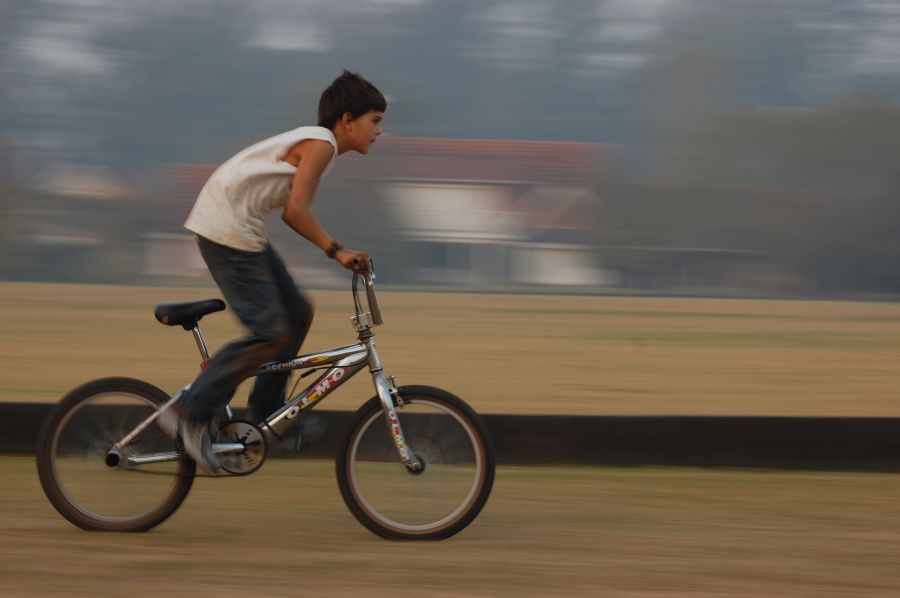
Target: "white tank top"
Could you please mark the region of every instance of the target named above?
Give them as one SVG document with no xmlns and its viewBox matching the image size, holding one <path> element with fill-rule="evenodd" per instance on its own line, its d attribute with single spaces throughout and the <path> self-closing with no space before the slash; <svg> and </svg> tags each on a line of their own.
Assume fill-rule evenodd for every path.
<svg viewBox="0 0 900 598">
<path fill-rule="evenodd" d="M 216 169 L 202 189 L 185 224 L 187 229 L 215 243 L 246 251 L 262 251 L 267 246 L 268 240 L 264 219 L 268 212 L 284 206 L 287 202 L 296 167 L 282 160 L 294 145 L 305 139 L 317 139 L 330 142 L 334 147 L 334 153 L 323 175 L 329 171 L 337 154 L 337 144 L 332 132 L 327 128 L 315 126 L 304 126 L 261 141 L 241 151 Z"/>
</svg>

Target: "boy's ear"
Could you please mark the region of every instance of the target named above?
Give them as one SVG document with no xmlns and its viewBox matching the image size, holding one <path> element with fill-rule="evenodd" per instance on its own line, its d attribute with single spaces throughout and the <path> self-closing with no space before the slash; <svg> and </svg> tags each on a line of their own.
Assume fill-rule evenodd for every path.
<svg viewBox="0 0 900 598">
<path fill-rule="evenodd" d="M 341 118 L 341 122 L 344 126 L 348 126 L 350 122 L 352 122 L 353 118 L 352 114 L 349 112 L 344 112 Z"/>
</svg>

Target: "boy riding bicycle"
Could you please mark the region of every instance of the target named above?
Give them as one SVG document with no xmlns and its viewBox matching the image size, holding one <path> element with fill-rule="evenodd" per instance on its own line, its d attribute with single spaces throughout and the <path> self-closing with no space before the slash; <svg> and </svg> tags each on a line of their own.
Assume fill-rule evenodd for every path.
<svg viewBox="0 0 900 598">
<path fill-rule="evenodd" d="M 212 474 L 221 468 L 211 448 L 211 418 L 231 400 L 239 384 L 266 362 L 289 359 L 296 356 L 313 320 L 313 307 L 292 280 L 283 261 L 269 243 L 264 222 L 265 214 L 281 207 L 283 222 L 350 271 L 367 272 L 370 263 L 367 253 L 348 249 L 324 230 L 310 208 L 320 179 L 327 174 L 336 157 L 351 150 L 365 155 L 382 131 L 381 125 L 387 102 L 380 91 L 359 75 L 345 70 L 321 95 L 318 108 L 318 125 L 300 127 L 254 144 L 232 157 L 216 170 L 203 187 L 184 226 L 196 234 L 199 250 L 224 298 L 250 334 L 221 348 L 191 385 L 180 391 L 177 431 L 189 456 Z M 257 376 L 247 404 L 255 418 L 262 418 L 282 406 L 289 372 Z M 170 419 L 167 427 L 173 432 L 174 424 Z"/>
</svg>

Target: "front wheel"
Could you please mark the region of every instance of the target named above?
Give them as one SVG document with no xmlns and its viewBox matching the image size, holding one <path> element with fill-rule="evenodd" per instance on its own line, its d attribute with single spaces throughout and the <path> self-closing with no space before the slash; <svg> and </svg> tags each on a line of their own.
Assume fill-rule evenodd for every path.
<svg viewBox="0 0 900 598">
<path fill-rule="evenodd" d="M 476 413 L 458 397 L 440 389 L 423 386 L 406 386 L 398 389 L 403 402 L 394 408 L 409 449 L 423 465 L 423 470 L 414 472 L 399 462 L 396 449 L 379 398 L 374 396 L 355 413 L 347 437 L 337 455 L 336 470 L 339 487 L 344 501 L 357 520 L 377 535 L 391 539 L 443 539 L 458 533 L 474 520 L 488 499 L 493 483 L 495 464 L 494 453 L 486 427 Z"/>
<path fill-rule="evenodd" d="M 145 531 L 164 521 L 180 506 L 192 485 L 196 465 L 181 453 L 175 441 L 166 436 L 155 421 L 145 429 L 119 454 L 109 454 L 112 447 L 168 400 L 168 396 L 156 387 L 141 381 L 127 378 L 107 378 L 85 384 L 70 392 L 48 417 L 41 434 L 37 455 L 38 475 L 46 495 L 58 512 L 77 526 L 90 530 L 115 531 Z"/>
</svg>

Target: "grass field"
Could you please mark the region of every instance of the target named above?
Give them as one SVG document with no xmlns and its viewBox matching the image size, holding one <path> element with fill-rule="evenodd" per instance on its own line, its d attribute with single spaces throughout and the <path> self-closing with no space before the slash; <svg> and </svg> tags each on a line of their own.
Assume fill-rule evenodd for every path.
<svg viewBox="0 0 900 598">
<path fill-rule="evenodd" d="M 273 459 L 250 478 L 198 480 L 185 504 L 167 523 L 144 535 L 84 533 L 59 517 L 41 493 L 32 458 L 0 457 L 0 530 L 0 596 L 192 596 L 255 595 L 358 596 L 560 596 L 649 597 L 780 596 L 900 596 L 900 476 L 885 474 L 817 473 L 642 468 L 504 467 L 498 469 L 494 492 L 482 515 L 461 535 L 440 543 L 392 543 L 375 537 L 354 520 L 340 500 L 331 462 Z M 900 415 L 900 305 L 858 303 L 391 293 L 381 296 L 387 324 L 378 330 L 379 349 L 388 371 L 397 373 L 399 383 L 428 383 L 454 390 L 481 412 L 615 414 Z M 152 310 L 157 301 L 214 297 L 214 290 L 17 284 L 0 284 L 0 401 L 52 401 L 83 380 L 109 375 L 135 375 L 172 392 L 196 373 L 198 358 L 190 335 L 154 322 Z M 349 293 L 314 293 L 318 312 L 307 350 L 352 343 Z M 353 410 L 372 392 L 362 375 L 323 406 Z M 230 316 L 216 313 L 202 321 L 212 348 L 240 333 Z"/>
<path fill-rule="evenodd" d="M 453 390 L 481 412 L 603 414 L 847 415 L 900 416 L 900 304 L 876 303 L 446 294 L 383 292 L 381 298 L 387 324 L 378 329 L 379 349 L 387 371 L 398 374 L 400 384 L 427 383 Z M 214 288 L 156 288 L 0 283 L 0 401 L 56 402 L 65 391 L 86 380 L 109 375 L 139 376 L 172 393 L 194 377 L 199 359 L 191 336 L 180 329 L 161 326 L 152 316 L 153 306 L 160 301 L 200 299 L 217 295 Z M 348 321 L 353 309 L 349 292 L 316 292 L 317 318 L 304 350 L 309 351 L 352 343 L 355 337 Z M 372 394 L 371 383 L 362 374 L 322 405 L 329 409 L 354 409 Z M 232 316 L 219 313 L 201 322 L 212 349 L 241 334 Z M 234 405 L 245 402 L 246 388 L 239 391 Z"/>
<path fill-rule="evenodd" d="M 219 596 L 236 594 L 258 596 L 679 596 L 887 597 L 900 595 L 900 517 L 897 505 L 900 477 L 894 475 L 673 469 L 617 469 L 565 467 L 499 468 L 493 496 L 480 517 L 459 535 L 444 542 L 412 543 L 382 541 L 355 522 L 339 498 L 331 462 L 272 460 L 250 478 L 199 479 L 183 507 L 167 522 L 147 534 L 108 534 L 83 532 L 58 516 L 40 492 L 31 458 L 0 457 L 4 488 L 0 496 L 0 596 Z"/>
</svg>

